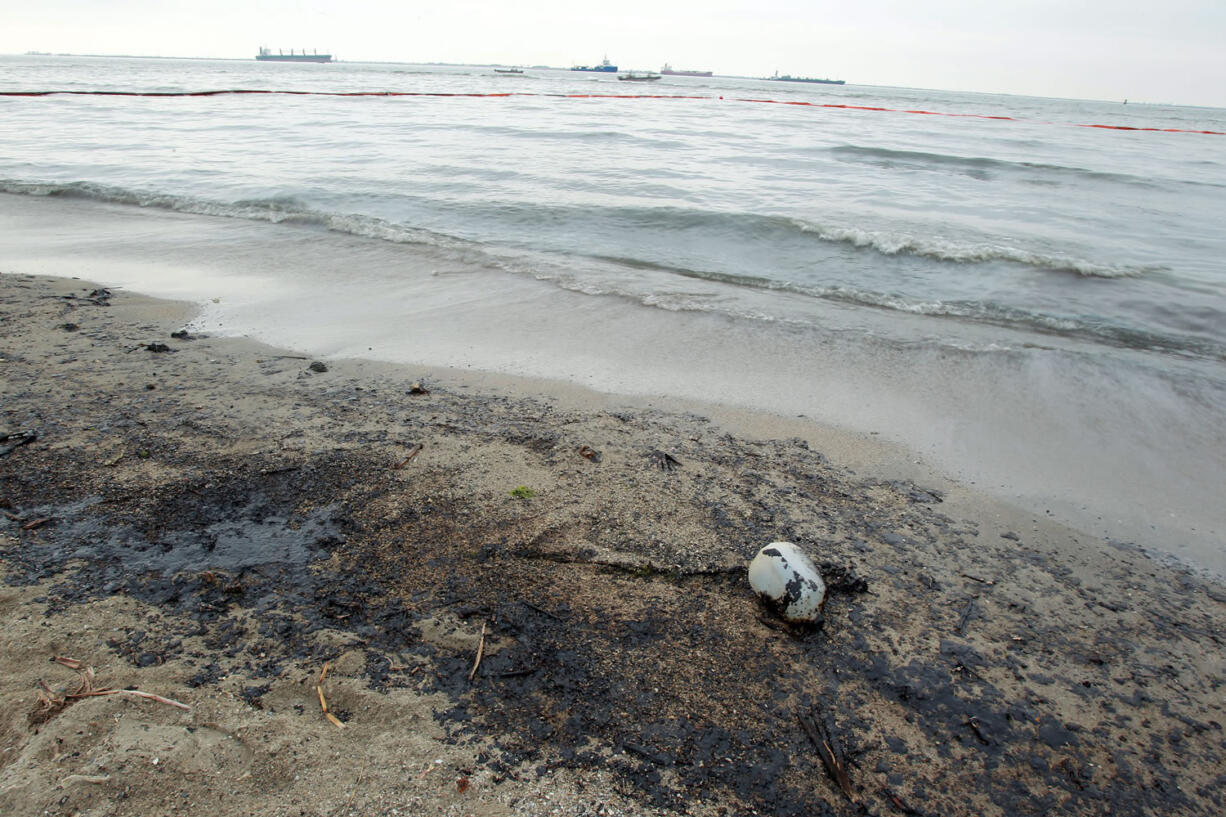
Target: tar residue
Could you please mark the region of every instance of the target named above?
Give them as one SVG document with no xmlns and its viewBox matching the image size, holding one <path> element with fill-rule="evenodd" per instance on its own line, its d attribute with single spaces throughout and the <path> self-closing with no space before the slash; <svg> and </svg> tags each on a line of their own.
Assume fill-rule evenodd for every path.
<svg viewBox="0 0 1226 817">
<path fill-rule="evenodd" d="M 453 703 L 440 715 L 453 741 L 495 734 L 497 747 L 484 761 L 503 777 L 534 775 L 558 767 L 614 769 L 629 788 L 656 805 L 681 810 L 698 799 L 779 815 L 948 812 L 962 795 L 932 778 L 918 737 L 935 737 L 940 756 L 964 758 L 960 781 L 1007 813 L 1132 814 L 1181 811 L 1190 804 L 1160 761 L 1141 769 L 1121 762 L 1108 782 L 1079 756 L 1086 734 L 1038 699 L 1007 692 L 987 678 L 991 659 L 954 634 L 939 635 L 940 649 L 915 658 L 886 652 L 872 584 L 841 565 L 824 565 L 832 590 L 824 630 L 790 630 L 771 620 L 752 598 L 740 571 L 693 573 L 601 565 L 574 553 L 516 540 L 507 520 L 483 515 L 448 493 L 437 474 L 416 479 L 411 494 L 359 454 L 336 452 L 307 457 L 291 467 L 261 456 L 195 462 L 191 477 L 126 495 L 92 483 L 83 465 L 45 450 L 40 468 L 53 479 L 27 479 L 15 468 L 3 484 L 10 506 L 53 521 L 29 531 L 7 522 L 19 545 L 4 552 L 13 582 L 55 577 L 50 609 L 118 592 L 156 605 L 182 623 L 161 640 L 138 630 L 110 646 L 140 666 L 184 655 L 183 637 L 201 635 L 210 652 L 189 656 L 200 668 L 193 683 L 206 686 L 238 665 L 254 679 L 242 695 L 254 707 L 287 660 L 323 661 L 333 656 L 312 635 L 323 628 L 354 633 L 366 643 L 369 683 L 380 690 L 401 686 L 446 693 Z M 796 712 L 819 711 L 830 723 L 865 805 L 853 807 L 829 781 Z M 471 683 L 472 657 L 423 641 L 421 623 L 441 619 L 485 623 L 495 643 Z M 921 593 L 936 582 L 904 573 L 880 578 Z M 882 731 L 872 712 L 901 712 L 898 733 Z M 731 538 L 748 539 L 745 521 L 713 519 Z M 412 677 L 394 669 L 409 655 L 432 669 Z M 1172 724 L 1172 732 L 1212 728 L 1196 722 Z"/>
</svg>

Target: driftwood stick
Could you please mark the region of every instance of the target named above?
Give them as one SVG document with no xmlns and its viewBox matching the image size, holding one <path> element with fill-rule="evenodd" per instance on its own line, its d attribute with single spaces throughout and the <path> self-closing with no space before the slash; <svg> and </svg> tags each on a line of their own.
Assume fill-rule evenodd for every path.
<svg viewBox="0 0 1226 817">
<path fill-rule="evenodd" d="M 961 614 L 957 628 L 958 635 L 964 635 L 968 623 L 971 618 L 977 614 L 977 607 L 975 597 L 969 600 Z"/>
<path fill-rule="evenodd" d="M 192 711 L 190 706 L 177 701 L 154 694 L 130 689 L 101 689 L 65 695 L 66 699 L 73 699 L 121 694 L 132 695 L 175 707 L 188 711 Z"/>
<path fill-rule="evenodd" d="M 825 724 L 814 715 L 813 711 L 803 713 L 797 710 L 795 715 L 817 750 L 820 759 L 828 774 L 836 783 L 851 803 L 859 804 L 860 800 L 855 793 L 846 769 L 841 750 Z"/>
<path fill-rule="evenodd" d="M 5 456 L 21 446 L 35 441 L 38 437 L 37 432 L 31 430 L 8 433 L 0 435 L 0 442 L 6 443 L 13 441 L 10 445 L 0 447 L 0 457 Z"/>
<path fill-rule="evenodd" d="M 487 624 L 483 622 L 476 658 L 473 666 L 468 676 L 470 682 L 473 680 L 481 662 L 483 656 Z"/>
<path fill-rule="evenodd" d="M 344 729 L 345 725 L 333 714 L 329 712 L 327 703 L 322 689 L 322 685 L 330 666 L 330 662 L 325 662 L 317 682 L 317 694 L 321 705 L 321 709 L 326 719 L 339 728 Z"/>
<path fill-rule="evenodd" d="M 555 620 L 562 621 L 562 617 L 550 611 L 528 601 L 521 600 L 522 604 L 530 609 Z"/>
<path fill-rule="evenodd" d="M 403 468 L 421 452 L 424 448 L 423 444 L 418 443 L 412 447 L 406 456 L 400 461 L 393 465 L 393 470 L 398 470 Z"/>
</svg>

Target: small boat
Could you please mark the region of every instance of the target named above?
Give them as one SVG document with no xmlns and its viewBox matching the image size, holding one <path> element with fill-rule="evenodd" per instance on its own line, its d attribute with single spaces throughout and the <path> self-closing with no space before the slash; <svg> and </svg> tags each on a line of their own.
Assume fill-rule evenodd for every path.
<svg viewBox="0 0 1226 817">
<path fill-rule="evenodd" d="M 333 61 L 332 54 L 320 54 L 314 51 L 309 54 L 304 50 L 296 54 L 292 48 L 287 55 L 280 50 L 274 55 L 268 47 L 260 47 L 255 59 L 259 61 L 270 61 L 304 63 L 329 63 Z"/>
<path fill-rule="evenodd" d="M 618 66 L 610 63 L 606 55 L 601 64 L 594 66 L 574 66 L 569 70 L 574 71 L 613 73 L 618 72 Z"/>
<path fill-rule="evenodd" d="M 774 76 L 765 79 L 776 81 L 810 83 L 841 85 L 845 84 L 845 80 L 820 79 L 814 78 L 794 77 L 790 75 L 780 75 L 776 72 Z"/>
<path fill-rule="evenodd" d="M 655 81 L 661 79 L 661 74 L 643 73 L 630 72 L 625 74 L 619 74 L 617 78 L 621 81 L 638 81 L 642 82 L 649 81 Z"/>
<path fill-rule="evenodd" d="M 666 63 L 661 69 L 659 73 L 663 75 L 676 76 L 705 77 L 713 77 L 713 71 L 680 70 L 672 69 L 670 65 Z"/>
<path fill-rule="evenodd" d="M 513 68 L 494 68 L 494 73 L 511 75 L 514 74 L 522 74 L 524 73 L 522 69 L 511 67 Z"/>
</svg>

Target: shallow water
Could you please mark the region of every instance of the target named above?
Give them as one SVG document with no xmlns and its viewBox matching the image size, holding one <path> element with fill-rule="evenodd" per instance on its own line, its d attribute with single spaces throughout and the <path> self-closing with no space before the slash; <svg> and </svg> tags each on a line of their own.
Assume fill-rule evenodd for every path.
<svg viewBox="0 0 1226 817">
<path fill-rule="evenodd" d="M 4 57 L 0 90 L 200 91 L 220 88 L 522 94 L 508 97 L 227 95 L 207 97 L 0 96 L 0 185 L 4 225 L 0 269 L 78 274 L 207 305 L 199 328 L 245 334 L 316 353 L 477 368 L 569 380 L 606 391 L 700 398 L 813 419 L 903 443 L 942 469 L 1041 512 L 1226 573 L 1221 485 L 1226 481 L 1226 272 L 1219 224 L 1226 223 L 1226 136 L 1078 127 L 1087 124 L 1226 131 L 1226 111 L 877 88 L 788 85 L 758 80 L 677 78 L 627 90 L 613 78 L 533 69 L 511 78 L 481 68 L 351 64 L 298 66 L 236 62 Z M 628 93 L 699 98 L 577 98 L 565 95 Z"/>
</svg>

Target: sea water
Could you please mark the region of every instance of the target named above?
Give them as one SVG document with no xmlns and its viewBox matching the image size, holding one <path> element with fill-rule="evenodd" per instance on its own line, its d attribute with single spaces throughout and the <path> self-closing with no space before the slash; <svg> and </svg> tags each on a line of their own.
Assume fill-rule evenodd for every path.
<svg viewBox="0 0 1226 817">
<path fill-rule="evenodd" d="M 246 335 L 316 354 L 463 367 L 570 381 L 607 392 L 703 399 L 812 420 L 899 443 L 952 476 L 1094 533 L 1120 539 L 1226 574 L 1226 125 L 1226 110 L 855 86 L 806 85 L 749 78 L 668 77 L 649 84 L 543 67 L 505 76 L 487 67 L 349 63 L 305 65 L 229 61 L 0 56 L 0 92 L 88 92 L 0 97 L 0 270 L 72 274 L 202 303 L 200 330 Z M 181 96 L 186 93 L 233 90 L 291 92 Z"/>
</svg>

